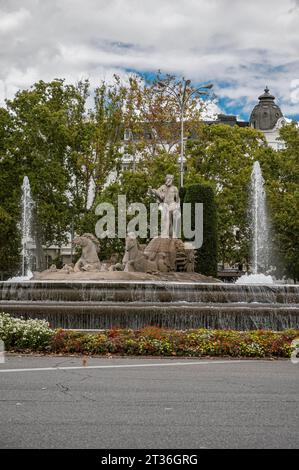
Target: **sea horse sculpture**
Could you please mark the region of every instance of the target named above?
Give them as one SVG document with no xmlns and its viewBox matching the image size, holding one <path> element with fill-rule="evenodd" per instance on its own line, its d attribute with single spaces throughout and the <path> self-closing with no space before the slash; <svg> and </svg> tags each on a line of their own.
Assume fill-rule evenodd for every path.
<svg viewBox="0 0 299 470">
<path fill-rule="evenodd" d="M 81 236 L 74 237 L 73 244 L 82 247 L 82 252 L 81 256 L 76 263 L 74 267 L 74 272 L 87 271 L 100 271 L 101 267 L 101 263 L 98 256 L 99 248 L 99 242 L 97 238 L 93 234 L 89 233 L 86 233 Z"/>
<path fill-rule="evenodd" d="M 156 262 L 149 260 L 147 255 L 143 251 L 140 247 L 137 239 L 135 233 L 131 232 L 133 233 L 129 233 L 126 239 L 125 250 L 125 254 L 123 258 L 124 270 L 126 272 L 137 272 L 154 273 L 159 271 L 158 266 Z"/>
</svg>

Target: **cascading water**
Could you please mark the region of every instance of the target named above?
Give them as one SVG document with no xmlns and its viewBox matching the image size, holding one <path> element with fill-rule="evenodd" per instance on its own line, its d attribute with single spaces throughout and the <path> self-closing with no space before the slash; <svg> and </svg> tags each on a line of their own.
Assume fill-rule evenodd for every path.
<svg viewBox="0 0 299 470">
<path fill-rule="evenodd" d="M 237 284 L 259 283 L 266 284 L 272 284 L 273 280 L 271 276 L 265 275 L 270 266 L 270 259 L 271 245 L 268 214 L 266 201 L 265 182 L 261 171 L 260 164 L 257 160 L 253 166 L 251 177 L 250 202 L 250 209 L 249 213 L 250 217 L 250 222 L 252 237 L 252 274 L 243 276 L 237 280 Z"/>
<path fill-rule="evenodd" d="M 74 282 L 64 281 L 34 281 L 14 283 L 0 282 L 0 311 L 5 311 L 18 317 L 47 319 L 54 328 L 89 329 L 124 328 L 139 329 L 149 325 L 153 325 L 177 329 L 199 328 L 248 330 L 264 328 L 274 330 L 299 329 L 299 286 L 293 285 L 236 285 L 229 283 L 199 283 L 126 281 L 113 282 L 105 281 Z"/>
</svg>

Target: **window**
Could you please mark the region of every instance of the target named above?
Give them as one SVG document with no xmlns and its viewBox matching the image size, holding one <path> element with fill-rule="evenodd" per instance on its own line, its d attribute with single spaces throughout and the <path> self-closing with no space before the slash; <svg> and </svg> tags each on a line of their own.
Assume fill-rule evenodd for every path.
<svg viewBox="0 0 299 470">
<path fill-rule="evenodd" d="M 132 133 L 130 129 L 125 129 L 124 136 L 124 140 L 127 141 L 132 139 Z"/>
<path fill-rule="evenodd" d="M 122 162 L 122 171 L 127 171 L 131 170 L 132 166 L 131 162 Z"/>
<path fill-rule="evenodd" d="M 277 143 L 277 150 L 280 150 L 285 149 L 285 144 L 283 143 Z"/>
</svg>

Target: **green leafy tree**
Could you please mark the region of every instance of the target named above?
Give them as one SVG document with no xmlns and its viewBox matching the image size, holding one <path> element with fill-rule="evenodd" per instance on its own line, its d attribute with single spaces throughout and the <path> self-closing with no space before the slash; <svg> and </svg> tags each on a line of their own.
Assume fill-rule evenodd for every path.
<svg viewBox="0 0 299 470">
<path fill-rule="evenodd" d="M 16 242 L 20 241 L 18 236 L 16 236 L 16 225 L 13 217 L 7 213 L 4 209 L 0 207 L 0 267 L 0 272 L 4 273 L 5 277 L 10 277 L 17 271 L 20 260 L 20 255 L 19 251 L 16 247 Z M 18 242 L 17 245 L 18 248 Z"/>
<path fill-rule="evenodd" d="M 249 240 L 248 209 L 249 185 L 253 162 L 259 159 L 269 150 L 264 144 L 262 135 L 254 129 L 215 124 L 211 125 L 200 124 L 196 134 L 196 139 L 189 141 L 187 147 L 187 170 L 185 178 L 186 186 L 196 183 L 208 184 L 214 189 L 218 218 L 218 236 L 219 262 L 232 264 L 239 263 L 249 264 Z"/>
<path fill-rule="evenodd" d="M 20 188 L 18 185 L 19 178 L 18 169 L 18 162 L 14 154 L 10 151 L 13 139 L 13 124 L 12 119 L 8 111 L 4 108 L 0 108 L 0 272 L 7 274 L 12 274 L 17 271 L 20 260 L 19 255 L 20 254 L 19 243 L 20 240 L 18 230 L 17 223 L 19 216 L 19 206 L 18 201 Z"/>
<path fill-rule="evenodd" d="M 117 80 L 110 87 L 103 83 L 95 92 L 95 106 L 93 110 L 87 110 L 87 102 L 89 95 L 89 81 L 79 82 L 76 86 L 65 84 L 64 80 L 57 80 L 47 83 L 40 81 L 27 90 L 19 91 L 12 100 L 8 100 L 5 108 L 0 108 L 0 163 L 1 175 L 0 204 L 14 220 L 16 233 L 20 212 L 20 190 L 24 174 L 29 177 L 35 204 L 35 234 L 39 267 L 44 267 L 43 245 L 49 246 L 53 244 L 60 246 L 66 242 L 72 225 L 78 231 L 88 214 L 88 206 L 93 204 L 93 200 L 89 201 L 90 190 L 93 182 L 95 193 L 101 191 L 112 169 L 116 167 L 119 154 L 124 90 Z M 18 244 L 16 235 L 15 244 L 17 254 Z"/>
<path fill-rule="evenodd" d="M 35 203 L 35 236 L 38 248 L 39 264 L 43 265 L 43 253 L 41 248 L 42 244 L 50 244 L 54 243 L 60 245 L 66 240 L 66 232 L 70 218 L 68 194 L 69 184 L 69 174 L 67 170 L 66 157 L 70 143 L 69 129 L 70 109 L 78 96 L 78 91 L 74 86 L 64 84 L 63 80 L 55 80 L 47 84 L 41 80 L 28 90 L 18 92 L 13 100 L 7 101 L 7 108 L 12 121 L 12 134 L 8 151 L 6 155 L 6 161 L 14 160 L 18 170 L 18 176 L 15 182 L 17 189 L 21 188 L 22 177 L 26 174 L 29 178 Z"/>
<path fill-rule="evenodd" d="M 262 161 L 262 167 L 267 186 L 267 190 L 273 225 L 273 231 L 276 248 L 278 248 L 276 262 L 277 266 L 282 265 L 284 269 L 279 272 L 298 282 L 299 278 L 299 175 L 299 130 L 296 122 L 283 127 L 280 133 L 280 137 L 285 143 L 285 149 L 280 150 L 271 154 L 271 159 L 267 154 Z"/>
<path fill-rule="evenodd" d="M 201 247 L 195 250 L 195 271 L 208 276 L 217 277 L 217 227 L 217 217 L 213 189 L 209 186 L 197 184 L 193 184 L 186 188 L 184 199 L 184 203 L 188 203 L 192 205 L 192 213 L 191 222 L 192 230 L 198 229 L 195 225 L 195 204 L 199 203 L 203 204 L 203 243 Z"/>
<path fill-rule="evenodd" d="M 178 98 L 183 96 L 183 82 L 171 75 L 161 76 L 159 71 L 151 82 L 146 82 L 139 76 L 134 75 L 129 78 L 129 82 L 125 87 L 124 126 L 124 130 L 128 131 L 127 139 L 125 143 L 125 153 L 132 156 L 132 170 L 136 171 L 136 164 L 139 158 L 152 157 L 157 157 L 161 153 L 179 152 L 181 111 Z M 201 115 L 202 110 L 206 105 L 199 95 L 194 94 L 188 101 L 185 106 L 184 117 L 185 129 L 184 133 L 185 137 L 192 135 Z M 191 84 L 187 84 L 186 93 L 193 91 Z M 160 87 L 161 83 L 168 86 Z"/>
</svg>

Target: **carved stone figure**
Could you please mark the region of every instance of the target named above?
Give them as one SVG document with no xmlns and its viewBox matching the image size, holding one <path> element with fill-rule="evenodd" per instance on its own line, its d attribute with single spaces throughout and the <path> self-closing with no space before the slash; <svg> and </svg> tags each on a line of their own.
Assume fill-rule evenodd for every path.
<svg viewBox="0 0 299 470">
<path fill-rule="evenodd" d="M 61 272 L 65 272 L 67 274 L 73 273 L 74 271 L 74 265 L 72 264 L 65 264 L 61 270 Z"/>
<path fill-rule="evenodd" d="M 82 247 L 82 253 L 80 258 L 75 265 L 72 264 L 64 265 L 62 269 L 57 269 L 54 264 L 48 269 L 40 273 L 34 273 L 34 279 L 45 280 L 62 280 L 66 279 L 71 280 L 78 280 L 83 279 L 88 280 L 103 280 L 107 279 L 118 280 L 153 279 L 151 278 L 172 279 L 177 280 L 177 275 L 190 273 L 189 279 L 193 279 L 194 261 L 194 252 L 191 246 L 179 239 L 157 237 L 151 240 L 148 245 L 140 245 L 136 237 L 135 233 L 129 233 L 126 239 L 125 248 L 125 254 L 121 263 L 118 259 L 118 255 L 114 254 L 107 262 L 100 262 L 98 257 L 99 247 L 99 241 L 95 236 L 89 233 L 86 233 L 81 236 L 77 236 L 74 240 L 74 244 Z"/>
<path fill-rule="evenodd" d="M 178 239 L 156 237 L 151 240 L 144 250 L 149 259 L 153 261 L 157 262 L 161 260 L 161 254 L 163 254 L 164 266 L 163 272 L 176 271 L 176 257 L 177 245 Z M 167 271 L 165 268 L 165 263 L 167 267 Z"/>
<path fill-rule="evenodd" d="M 81 256 L 74 266 L 74 272 L 87 271 L 100 271 L 101 267 L 101 263 L 98 256 L 99 248 L 99 241 L 94 235 L 89 233 L 86 233 L 81 236 L 75 237 L 73 241 L 74 245 L 81 246 L 82 248 L 82 252 Z"/>
<path fill-rule="evenodd" d="M 48 270 L 50 272 L 57 272 L 58 270 L 55 264 L 52 264 Z"/>
<path fill-rule="evenodd" d="M 180 235 L 180 229 L 179 231 L 181 215 L 179 193 L 177 187 L 173 185 L 173 175 L 167 175 L 165 179 L 165 183 L 160 188 L 156 189 L 149 188 L 149 192 L 155 196 L 160 204 L 159 208 L 162 212 L 162 231 L 161 236 L 164 238 L 178 238 Z"/>
<path fill-rule="evenodd" d="M 158 272 L 158 264 L 154 261 L 150 261 L 143 251 L 140 247 L 137 239 L 135 233 L 129 233 L 126 239 L 125 250 L 125 254 L 123 259 L 124 269 L 125 272 L 138 272 L 151 273 Z"/>
<path fill-rule="evenodd" d="M 147 255 L 149 260 L 154 261 L 158 263 L 159 272 L 174 272 L 179 271 L 190 272 L 194 272 L 194 250 L 188 243 L 184 243 L 181 239 L 156 237 L 149 242 L 144 251 L 145 255 Z M 163 254 L 163 268 L 159 263 L 161 259 L 161 254 Z"/>
<path fill-rule="evenodd" d="M 181 271 L 188 272 L 194 272 L 194 250 L 187 246 L 179 239 L 174 239 L 158 237 L 155 238 L 142 250 L 134 233 L 129 233 L 126 239 L 126 251 L 123 259 L 124 269 L 125 272 L 162 273 Z"/>
</svg>

